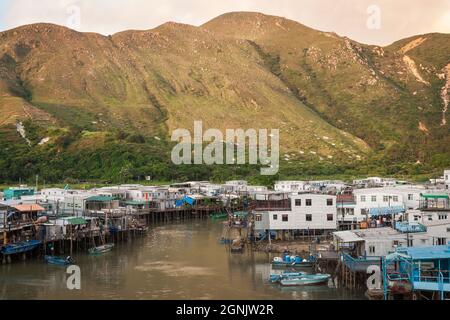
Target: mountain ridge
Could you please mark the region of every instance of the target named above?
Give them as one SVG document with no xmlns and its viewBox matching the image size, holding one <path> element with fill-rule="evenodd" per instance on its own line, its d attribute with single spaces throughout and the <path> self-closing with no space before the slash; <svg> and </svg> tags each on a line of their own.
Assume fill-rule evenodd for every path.
<svg viewBox="0 0 450 320">
<path fill-rule="evenodd" d="M 54 24 L 31 24 L 0 33 L 0 115 L 0 141 L 21 143 L 14 126 L 19 121 L 26 122 L 35 132 L 37 141 L 49 136 L 49 144 L 32 146 L 39 153 L 45 148 L 63 153 L 106 143 L 123 143 L 120 137 L 127 136 L 131 145 L 154 144 L 159 139 L 168 140 L 171 131 L 177 128 L 192 129 L 194 120 L 203 120 L 206 127 L 231 128 L 280 128 L 283 159 L 288 163 L 324 162 L 335 165 L 360 162 L 371 158 L 389 162 L 434 163 L 433 152 L 446 159 L 449 153 L 446 143 L 450 142 L 446 120 L 448 104 L 448 77 L 442 69 L 450 64 L 449 35 L 432 33 L 403 39 L 385 47 L 362 44 L 329 32 L 317 31 L 292 20 L 258 13 L 236 12 L 219 16 L 200 26 L 169 22 L 148 30 L 127 30 L 107 36 L 96 33 L 82 33 Z"/>
</svg>

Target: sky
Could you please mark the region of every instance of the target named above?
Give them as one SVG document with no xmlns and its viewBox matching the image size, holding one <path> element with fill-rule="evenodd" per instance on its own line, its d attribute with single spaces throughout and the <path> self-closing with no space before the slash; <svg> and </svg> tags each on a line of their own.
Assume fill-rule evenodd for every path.
<svg viewBox="0 0 450 320">
<path fill-rule="evenodd" d="M 0 0 L 0 32 L 20 25 L 41 22 L 49 22 L 67 26 L 80 31 L 98 32 L 107 35 L 130 29 L 151 29 L 168 21 L 200 25 L 221 14 L 233 11 L 252 11 L 285 17 L 322 31 L 330 31 L 366 44 L 386 45 L 403 38 L 414 35 L 433 32 L 450 33 L 450 0 L 38 0 Z"/>
</svg>

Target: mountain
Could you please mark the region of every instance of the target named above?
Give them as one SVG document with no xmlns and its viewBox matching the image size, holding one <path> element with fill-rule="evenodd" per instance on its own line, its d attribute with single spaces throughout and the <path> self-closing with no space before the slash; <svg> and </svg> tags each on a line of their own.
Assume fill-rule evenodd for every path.
<svg viewBox="0 0 450 320">
<path fill-rule="evenodd" d="M 429 34 L 402 40 L 387 47 L 368 46 L 334 34 L 314 30 L 288 19 L 249 12 L 237 12 L 222 15 L 199 27 L 174 23 L 167 23 L 148 31 L 126 31 L 110 36 L 77 32 L 57 25 L 45 24 L 28 25 L 0 33 L 0 145 L 0 179 L 15 179 L 40 173 L 54 180 L 64 177 L 83 178 L 112 178 L 122 175 L 134 177 L 143 174 L 163 174 L 160 164 L 167 169 L 171 145 L 168 141 L 172 130 L 179 128 L 192 129 L 194 120 L 202 120 L 205 128 L 218 128 L 224 132 L 228 128 L 279 128 L 283 159 L 288 163 L 327 164 L 331 166 L 354 165 L 375 161 L 446 165 L 450 149 L 447 119 L 448 87 L 450 80 L 450 34 Z"/>
</svg>

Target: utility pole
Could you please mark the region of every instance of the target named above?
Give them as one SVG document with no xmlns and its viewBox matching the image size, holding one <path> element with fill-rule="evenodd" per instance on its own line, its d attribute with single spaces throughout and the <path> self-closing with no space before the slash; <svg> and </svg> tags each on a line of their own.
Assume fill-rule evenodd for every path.
<svg viewBox="0 0 450 320">
<path fill-rule="evenodd" d="M 38 182 L 39 176 L 40 175 L 36 174 L 36 183 L 35 187 L 36 193 L 38 190 Z"/>
</svg>

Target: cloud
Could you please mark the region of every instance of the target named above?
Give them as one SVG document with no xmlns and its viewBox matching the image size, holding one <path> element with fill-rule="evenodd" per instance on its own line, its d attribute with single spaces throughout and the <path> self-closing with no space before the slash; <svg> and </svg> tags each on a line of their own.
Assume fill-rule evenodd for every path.
<svg viewBox="0 0 450 320">
<path fill-rule="evenodd" d="M 280 0 L 276 1 L 268 0 L 149 0 L 42 0 L 38 1 L 28 0 L 3 0 L 4 13 L 0 28 L 9 29 L 20 25 L 39 22 L 49 22 L 77 28 L 81 31 L 99 32 L 106 35 L 129 29 L 151 29 L 165 22 L 170 21 L 199 25 L 221 14 L 232 11 L 254 11 L 286 17 L 320 30 L 332 31 L 364 43 L 384 45 L 411 35 L 432 32 L 450 33 L 450 0 L 395 0 Z M 380 10 L 380 29 L 371 29 L 367 27 L 368 14 L 367 8 L 372 5 L 378 6 Z M 79 8 L 79 14 L 73 8 Z"/>
</svg>

